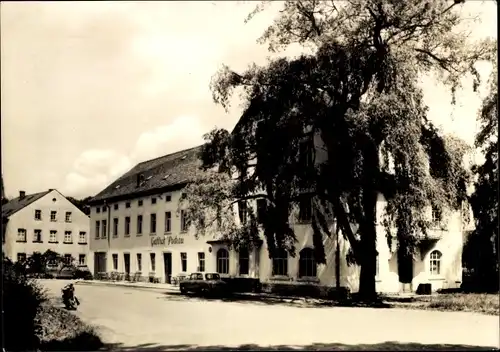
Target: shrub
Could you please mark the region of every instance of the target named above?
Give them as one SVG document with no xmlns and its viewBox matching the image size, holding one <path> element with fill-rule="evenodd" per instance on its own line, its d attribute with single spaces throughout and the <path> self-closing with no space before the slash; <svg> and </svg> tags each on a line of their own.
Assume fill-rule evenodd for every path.
<svg viewBox="0 0 500 352">
<path fill-rule="evenodd" d="M 5 350 L 10 351 L 17 351 L 36 350 L 40 342 L 37 336 L 41 327 L 36 317 L 41 308 L 41 304 L 47 299 L 45 293 L 42 288 L 33 281 L 28 278 L 25 266 L 17 263 L 13 263 L 8 259 L 3 259 L 3 285 L 2 290 L 3 296 L 4 322 L 4 334 L 5 338 L 4 343 Z"/>
</svg>

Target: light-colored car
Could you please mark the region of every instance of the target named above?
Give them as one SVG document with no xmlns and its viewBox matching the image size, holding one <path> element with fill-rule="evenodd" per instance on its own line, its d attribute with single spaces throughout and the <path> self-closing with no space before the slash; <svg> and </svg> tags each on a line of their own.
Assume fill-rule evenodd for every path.
<svg viewBox="0 0 500 352">
<path fill-rule="evenodd" d="M 206 273 L 196 272 L 198 273 L 193 273 L 185 280 L 179 283 L 180 290 L 182 294 L 192 293 L 197 294 L 213 294 L 220 295 L 227 294 L 227 284 L 223 281 L 218 273 Z"/>
</svg>

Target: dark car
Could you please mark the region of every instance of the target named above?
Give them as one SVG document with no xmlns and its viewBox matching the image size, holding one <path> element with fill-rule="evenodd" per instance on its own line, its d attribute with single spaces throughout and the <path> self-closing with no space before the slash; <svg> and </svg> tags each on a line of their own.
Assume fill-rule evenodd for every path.
<svg viewBox="0 0 500 352">
<path fill-rule="evenodd" d="M 76 274 L 77 270 L 74 266 L 63 266 L 57 274 L 56 278 L 57 277 L 59 279 L 74 279 Z"/>
<path fill-rule="evenodd" d="M 223 281 L 218 273 L 192 273 L 187 279 L 180 282 L 179 286 L 182 294 L 192 293 L 199 294 L 209 294 L 222 295 L 227 293 L 227 284 Z"/>
</svg>

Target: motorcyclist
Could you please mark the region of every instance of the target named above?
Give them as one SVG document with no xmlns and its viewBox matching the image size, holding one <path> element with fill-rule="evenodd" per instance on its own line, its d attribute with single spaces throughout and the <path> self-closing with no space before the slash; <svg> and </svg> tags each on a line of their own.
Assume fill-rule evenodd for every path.
<svg viewBox="0 0 500 352">
<path fill-rule="evenodd" d="M 78 300 L 74 294 L 75 291 L 73 283 L 69 283 L 68 285 L 64 286 L 63 290 L 62 288 L 63 294 L 63 298 L 68 301 L 74 300 L 77 305 L 79 305 L 79 301 Z"/>
</svg>

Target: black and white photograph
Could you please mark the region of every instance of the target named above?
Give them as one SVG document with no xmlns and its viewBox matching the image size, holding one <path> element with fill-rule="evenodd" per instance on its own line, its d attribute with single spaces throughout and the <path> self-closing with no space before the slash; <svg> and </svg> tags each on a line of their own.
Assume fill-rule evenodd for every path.
<svg viewBox="0 0 500 352">
<path fill-rule="evenodd" d="M 141 351 L 491 351 L 500 349 L 498 185 L 498 57 L 497 0 L 352 0 L 204 1 L 2 1 L 0 7 L 1 61 L 2 343 L 3 351 Z"/>
</svg>

